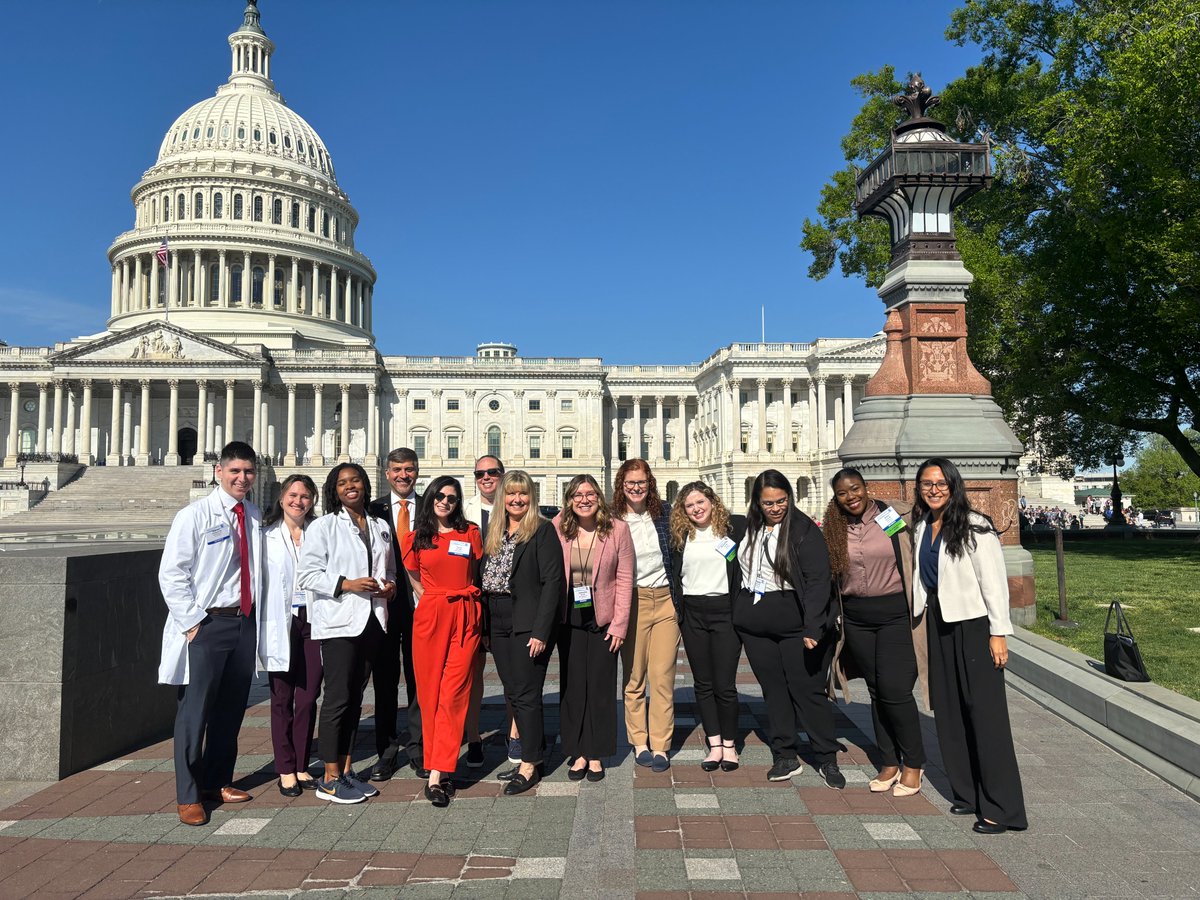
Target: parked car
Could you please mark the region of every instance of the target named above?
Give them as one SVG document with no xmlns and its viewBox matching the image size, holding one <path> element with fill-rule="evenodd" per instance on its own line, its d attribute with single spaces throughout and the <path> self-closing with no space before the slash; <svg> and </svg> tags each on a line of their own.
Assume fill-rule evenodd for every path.
<svg viewBox="0 0 1200 900">
<path fill-rule="evenodd" d="M 1143 511 L 1143 516 L 1147 524 L 1154 528 L 1174 528 L 1176 524 L 1173 514 L 1169 510 L 1163 509 L 1148 509 Z"/>
</svg>

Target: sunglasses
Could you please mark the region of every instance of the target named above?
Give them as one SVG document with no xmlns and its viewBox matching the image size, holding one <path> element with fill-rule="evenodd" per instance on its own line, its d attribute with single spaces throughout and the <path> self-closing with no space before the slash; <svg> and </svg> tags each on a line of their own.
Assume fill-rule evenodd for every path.
<svg viewBox="0 0 1200 900">
<path fill-rule="evenodd" d="M 444 502 L 452 506 L 457 504 L 459 500 L 458 495 L 439 492 L 433 495 L 434 502 L 439 503 Z"/>
<path fill-rule="evenodd" d="M 498 468 L 490 468 L 488 469 L 480 469 L 474 471 L 474 478 L 479 479 L 483 478 L 486 476 L 497 477 L 503 475 L 503 470 Z"/>
</svg>

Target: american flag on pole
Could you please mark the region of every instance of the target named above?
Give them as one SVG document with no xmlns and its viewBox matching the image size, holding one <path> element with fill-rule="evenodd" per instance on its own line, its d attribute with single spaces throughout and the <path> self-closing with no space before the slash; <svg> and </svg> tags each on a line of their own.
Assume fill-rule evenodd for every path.
<svg viewBox="0 0 1200 900">
<path fill-rule="evenodd" d="M 168 266 L 168 246 L 167 239 L 164 238 L 156 253 L 156 256 L 161 265 L 165 267 Z"/>
</svg>

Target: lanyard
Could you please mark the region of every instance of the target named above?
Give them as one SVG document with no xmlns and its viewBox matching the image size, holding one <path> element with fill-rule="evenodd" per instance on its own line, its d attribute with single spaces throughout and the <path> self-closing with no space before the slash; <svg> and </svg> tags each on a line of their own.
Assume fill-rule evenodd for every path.
<svg viewBox="0 0 1200 900">
<path fill-rule="evenodd" d="M 286 522 L 282 522 L 280 527 L 283 540 L 293 563 L 292 570 L 292 593 L 294 594 L 296 590 L 296 580 L 298 573 L 299 549 L 293 539 L 290 528 Z M 303 544 L 304 536 L 304 531 L 302 527 L 301 532 L 301 545 Z"/>
<path fill-rule="evenodd" d="M 582 552 L 579 548 L 578 532 L 576 539 L 573 543 L 573 547 L 576 557 L 579 561 L 580 577 L 580 586 L 583 586 L 583 579 L 584 573 L 589 573 L 591 576 L 587 585 L 589 589 L 594 581 L 594 572 L 589 572 L 588 565 L 598 537 L 594 532 L 592 542 L 589 546 L 586 558 L 582 556 Z"/>
<path fill-rule="evenodd" d="M 773 562 L 769 553 L 769 546 L 770 540 L 773 535 L 778 539 L 777 533 L 773 528 L 769 531 L 764 528 L 762 538 L 761 551 L 758 556 L 757 564 L 753 573 L 753 578 L 756 583 L 762 576 L 764 564 L 769 564 L 772 571 L 772 576 L 774 579 Z"/>
</svg>

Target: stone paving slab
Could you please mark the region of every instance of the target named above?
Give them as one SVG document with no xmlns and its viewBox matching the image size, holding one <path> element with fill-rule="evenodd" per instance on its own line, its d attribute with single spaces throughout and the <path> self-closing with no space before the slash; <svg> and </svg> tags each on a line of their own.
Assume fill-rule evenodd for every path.
<svg viewBox="0 0 1200 900">
<path fill-rule="evenodd" d="M 547 779 L 523 797 L 504 798 L 494 775 L 507 765 L 502 741 L 503 699 L 489 665 L 483 725 L 489 733 L 482 770 L 459 769 L 459 791 L 448 810 L 435 810 L 423 800 L 420 783 L 407 768 L 381 787 L 381 796 L 353 807 L 331 806 L 307 792 L 297 799 L 279 795 L 272 772 L 265 687 L 255 686 L 240 739 L 237 782 L 253 794 L 251 803 L 212 806 L 210 825 L 194 829 L 177 822 L 169 741 L 154 743 L 21 798 L 0 809 L 0 897 L 171 897 L 342 898 L 425 897 L 718 898 L 935 896 L 949 893 L 985 898 L 1195 897 L 1200 878 L 1200 805 L 1017 692 L 1010 691 L 1010 706 L 1032 829 L 995 837 L 976 836 L 962 818 L 950 817 L 932 718 L 922 716 L 930 764 L 923 793 L 906 799 L 868 792 L 878 759 L 862 691 L 836 714 L 847 790 L 831 791 L 807 764 L 798 777 L 777 784 L 765 780 L 771 757 L 764 740 L 765 709 L 743 659 L 739 681 L 746 741 L 738 771 L 705 773 L 698 767 L 704 753 L 690 686 L 678 687 L 674 765 L 664 774 L 637 767 L 623 744 L 602 783 L 570 782 L 558 744 L 550 751 Z M 366 706 L 356 749 L 356 766 L 372 764 L 373 708 Z M 557 693 L 550 692 L 547 733 L 557 732 Z"/>
</svg>

